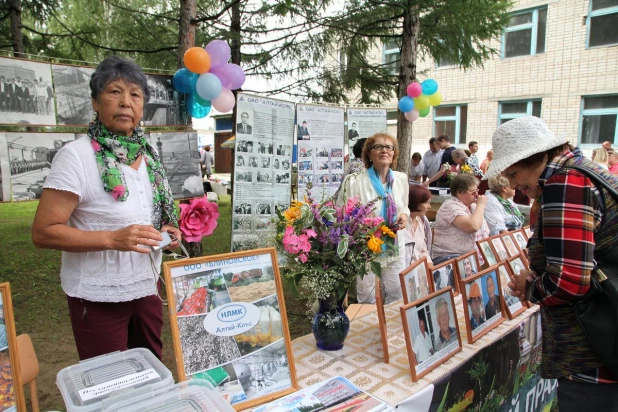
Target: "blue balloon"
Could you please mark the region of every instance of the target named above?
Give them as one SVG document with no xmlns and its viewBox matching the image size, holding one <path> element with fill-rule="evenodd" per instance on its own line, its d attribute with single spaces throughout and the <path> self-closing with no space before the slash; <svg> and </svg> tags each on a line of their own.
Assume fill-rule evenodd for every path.
<svg viewBox="0 0 618 412">
<path fill-rule="evenodd" d="M 187 101 L 187 105 L 189 113 L 192 117 L 197 118 L 202 118 L 206 117 L 209 113 L 211 109 L 211 102 L 204 100 L 195 92 L 188 96 Z"/>
<path fill-rule="evenodd" d="M 411 97 L 407 96 L 403 96 L 399 101 L 398 106 L 401 112 L 408 112 L 414 109 L 414 101 Z"/>
<path fill-rule="evenodd" d="M 428 79 L 424 81 L 423 81 L 421 85 L 422 87 L 422 91 L 427 97 L 436 93 L 438 89 L 438 85 L 436 81 L 432 79 Z"/>
<path fill-rule="evenodd" d="M 210 101 L 218 97 L 222 89 L 222 85 L 221 82 L 217 76 L 211 73 L 205 73 L 201 75 L 197 81 L 196 86 L 196 91 L 202 99 Z"/>
<path fill-rule="evenodd" d="M 195 90 L 197 81 L 199 76 L 198 74 L 193 73 L 186 69 L 182 68 L 175 73 L 173 77 L 173 85 L 175 89 L 179 92 L 184 93 L 191 93 Z"/>
</svg>

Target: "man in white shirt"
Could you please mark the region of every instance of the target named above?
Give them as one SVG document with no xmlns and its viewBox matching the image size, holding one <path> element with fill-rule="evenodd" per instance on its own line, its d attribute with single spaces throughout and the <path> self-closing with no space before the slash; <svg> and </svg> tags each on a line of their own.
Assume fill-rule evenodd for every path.
<svg viewBox="0 0 618 412">
<path fill-rule="evenodd" d="M 435 137 L 432 137 L 429 141 L 429 145 L 430 149 L 424 154 L 421 167 L 422 179 L 424 181 L 432 177 L 437 174 L 440 169 L 441 165 L 441 160 L 443 152 L 440 148 Z M 437 186 L 437 182 L 434 182 L 429 185 L 433 187 Z"/>
<path fill-rule="evenodd" d="M 422 168 L 421 162 L 422 158 L 420 152 L 416 152 L 412 155 L 411 162 L 408 177 L 410 183 L 420 183 L 421 181 L 422 172 L 421 168 Z"/>
<path fill-rule="evenodd" d="M 414 342 L 413 349 L 417 362 L 420 363 L 424 361 L 432 355 L 434 351 L 430 335 L 426 331 L 426 326 L 424 316 L 421 311 L 418 316 L 419 316 L 419 327 L 421 332 L 414 338 Z"/>
<path fill-rule="evenodd" d="M 476 155 L 479 149 L 478 148 L 478 144 L 476 141 L 472 141 L 468 143 L 468 147 L 471 153 L 471 154 L 468 158 L 469 163 L 475 164 L 476 166 L 480 168 L 479 163 L 478 157 Z"/>
</svg>

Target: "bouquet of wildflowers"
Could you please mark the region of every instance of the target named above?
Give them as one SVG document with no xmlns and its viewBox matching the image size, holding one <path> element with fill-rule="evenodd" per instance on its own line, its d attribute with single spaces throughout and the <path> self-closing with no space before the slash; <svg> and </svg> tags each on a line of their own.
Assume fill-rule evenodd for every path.
<svg viewBox="0 0 618 412">
<path fill-rule="evenodd" d="M 378 199 L 363 205 L 358 198 L 352 198 L 343 206 L 336 206 L 331 199 L 321 204 L 314 201 L 309 189 L 305 202 L 293 201 L 291 207 L 278 215 L 276 240 L 287 261 L 281 271 L 284 279 L 311 302 L 332 297 L 338 302 L 344 297 L 349 287 L 355 283 L 357 276 L 363 277 L 370 270 L 379 277 L 381 273 L 381 264 L 397 250 L 394 242 L 395 234 L 385 223 L 381 217 L 373 217 L 372 212 Z"/>
</svg>

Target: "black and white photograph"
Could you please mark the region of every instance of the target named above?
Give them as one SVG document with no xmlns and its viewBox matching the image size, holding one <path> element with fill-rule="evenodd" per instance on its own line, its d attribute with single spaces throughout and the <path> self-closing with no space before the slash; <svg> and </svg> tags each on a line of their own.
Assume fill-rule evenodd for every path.
<svg viewBox="0 0 618 412">
<path fill-rule="evenodd" d="M 261 158 L 261 169 L 270 168 L 271 164 L 271 157 L 263 156 Z"/>
<path fill-rule="evenodd" d="M 246 155 L 242 155 L 238 154 L 236 157 L 236 167 L 245 167 L 247 164 L 245 159 L 246 157 Z"/>
<path fill-rule="evenodd" d="M 273 153 L 273 143 L 259 142 L 257 143 L 258 147 L 258 154 L 268 154 L 272 155 Z"/>
<path fill-rule="evenodd" d="M 89 84 L 94 68 L 59 65 L 52 65 L 56 103 L 57 116 L 58 124 L 67 125 L 85 125 L 92 121 L 93 111 L 91 93 Z"/>
<path fill-rule="evenodd" d="M 191 316 L 207 314 L 217 307 L 231 302 L 231 297 L 227 291 L 227 287 L 222 273 L 220 269 L 215 269 L 172 278 L 172 285 L 174 293 L 176 316 L 180 317 L 185 316 Z"/>
<path fill-rule="evenodd" d="M 260 239 L 257 235 L 253 234 L 247 234 L 243 235 L 235 235 L 232 244 L 232 252 L 236 252 L 255 249 L 261 246 Z"/>
<path fill-rule="evenodd" d="M 147 82 L 150 92 L 150 99 L 144 106 L 143 120 L 145 125 L 149 126 L 160 125 L 185 125 L 189 124 L 189 116 L 186 109 L 186 102 L 187 94 L 177 92 L 172 85 L 172 76 L 164 75 L 147 74 Z"/>
<path fill-rule="evenodd" d="M 205 315 L 199 316 L 190 316 L 178 317 L 177 320 L 185 371 L 186 375 L 192 375 L 234 360 L 241 356 L 239 349 L 234 337 L 230 336 L 219 336 L 213 335 L 207 332 L 204 327 L 204 319 Z"/>
<path fill-rule="evenodd" d="M 290 168 L 290 160 L 286 159 L 281 161 L 281 166 L 282 170 L 289 170 Z"/>
<path fill-rule="evenodd" d="M 317 168 L 317 170 L 325 171 L 323 170 L 329 170 L 329 163 L 330 162 L 326 161 L 317 160 L 316 162 Z"/>
<path fill-rule="evenodd" d="M 281 166 L 280 164 L 280 160 L 277 158 L 276 157 L 273 161 L 273 169 L 279 170 Z"/>
<path fill-rule="evenodd" d="M 527 270 L 528 268 L 526 264 L 522 259 L 520 256 L 516 256 L 507 260 L 507 262 L 512 271 L 513 274 L 519 275 L 522 270 Z"/>
<path fill-rule="evenodd" d="M 310 161 L 300 161 L 299 164 L 299 170 L 313 170 L 313 162 L 309 160 Z"/>
<path fill-rule="evenodd" d="M 462 292 L 464 303 L 465 317 L 468 339 L 468 343 L 472 343 L 504 321 L 504 316 L 502 310 L 501 286 L 499 281 L 498 270 L 495 265 L 489 268 L 461 281 L 463 287 Z"/>
<path fill-rule="evenodd" d="M 239 204 L 235 205 L 234 209 L 234 213 L 238 215 L 238 214 L 245 215 L 251 215 L 252 213 L 252 207 L 251 203 L 246 202 Z"/>
<path fill-rule="evenodd" d="M 272 210 L 271 205 L 270 203 L 264 203 L 258 202 L 260 203 L 256 203 L 255 209 L 257 214 L 264 215 L 270 215 Z"/>
<path fill-rule="evenodd" d="M 274 225 L 271 218 L 267 217 L 259 217 L 255 219 L 255 229 L 258 230 L 264 231 L 265 230 L 273 230 L 274 226 Z"/>
<path fill-rule="evenodd" d="M 290 207 L 290 204 L 288 203 L 281 203 L 279 204 L 275 204 L 275 209 L 279 211 L 281 213 L 286 210 Z"/>
<path fill-rule="evenodd" d="M 305 185 L 311 183 L 313 183 L 313 175 L 307 174 L 299 174 L 298 178 L 299 184 L 300 185 Z"/>
<path fill-rule="evenodd" d="M 460 279 L 464 279 L 478 273 L 479 269 L 479 265 L 477 252 L 475 250 L 459 257 L 455 259 L 457 263 L 458 271 Z"/>
<path fill-rule="evenodd" d="M 57 152 L 65 145 L 74 141 L 75 134 L 71 133 L 19 133 L 7 133 L 6 137 L 11 178 L 12 194 L 12 201 L 18 201 L 40 199 L 45 180 L 50 171 L 53 159 Z"/>
<path fill-rule="evenodd" d="M 160 155 L 161 161 L 166 172 L 171 190 L 175 199 L 184 199 L 204 196 L 204 192 L 201 173 L 200 162 L 200 155 L 197 144 L 197 132 L 154 132 L 150 134 L 150 141 Z"/>
<path fill-rule="evenodd" d="M 247 166 L 253 168 L 257 168 L 258 166 L 257 156 L 249 156 L 248 158 L 248 162 Z"/>
<path fill-rule="evenodd" d="M 248 111 L 244 111 L 240 113 L 240 117 L 241 121 L 236 125 L 236 133 L 244 135 L 252 135 L 252 113 Z"/>
<path fill-rule="evenodd" d="M 253 141 L 247 140 L 237 140 L 236 143 L 236 152 L 243 153 L 254 153 L 254 145 Z"/>
<path fill-rule="evenodd" d="M 267 183 L 269 184 L 273 182 L 273 173 L 270 171 L 258 171 L 257 174 L 257 183 Z"/>
<path fill-rule="evenodd" d="M 10 161 L 8 150 L 6 133 L 0 132 L 0 201 L 10 201 L 12 197 L 11 186 L 11 172 Z"/>
<path fill-rule="evenodd" d="M 518 230 L 513 233 L 515 240 L 519 246 L 520 250 L 523 250 L 527 248 L 527 241 L 525 237 L 525 235 L 522 230 Z"/>
<path fill-rule="evenodd" d="M 333 158 L 342 158 L 343 156 L 343 149 L 339 148 L 332 148 L 330 154 L 332 159 Z"/>
<path fill-rule="evenodd" d="M 488 239 L 486 239 L 477 241 L 478 248 L 480 251 L 485 262 L 488 266 L 492 266 L 496 264 L 497 260 L 492 248 Z"/>
<path fill-rule="evenodd" d="M 321 149 L 317 149 L 316 156 L 317 157 L 319 157 L 328 158 L 329 154 L 329 150 L 327 148 L 323 148 Z"/>
<path fill-rule="evenodd" d="M 452 259 L 435 266 L 430 266 L 429 270 L 434 287 L 434 291 L 438 291 L 447 287 L 452 286 L 455 294 L 459 292 L 459 288 L 457 284 L 457 280 L 454 269 L 456 265 L 455 259 Z"/>
<path fill-rule="evenodd" d="M 253 328 L 243 333 L 234 336 L 242 356 L 247 355 L 270 345 L 283 339 L 283 331 L 277 298 L 276 295 L 274 295 L 253 303 L 260 309 L 260 316 L 258 324 Z"/>
<path fill-rule="evenodd" d="M 450 290 L 435 292 L 415 302 L 408 303 L 400 308 L 411 371 L 412 380 L 416 381 L 431 371 L 461 350 L 457 321 L 452 294 Z"/>
<path fill-rule="evenodd" d="M 0 58 L 0 114 L 0 123 L 5 124 L 36 125 L 56 125 L 55 104 L 52 81 L 51 64 L 6 58 Z"/>
<path fill-rule="evenodd" d="M 299 148 L 299 157 L 304 158 L 312 157 L 313 149 L 314 148 L 308 147 L 303 147 Z"/>
<path fill-rule="evenodd" d="M 285 173 L 276 173 L 275 176 L 275 183 L 282 184 L 289 184 L 290 182 L 290 176 L 289 172 Z"/>
<path fill-rule="evenodd" d="M 335 170 L 343 170 L 343 161 L 341 160 L 335 160 L 337 161 L 332 161 L 332 169 Z"/>
<path fill-rule="evenodd" d="M 496 256 L 499 263 L 500 262 L 506 260 L 509 256 L 500 235 L 498 235 L 489 239 L 494 253 L 494 256 Z"/>
<path fill-rule="evenodd" d="M 276 151 L 276 155 L 279 156 L 291 156 L 291 145 L 277 145 Z"/>
<path fill-rule="evenodd" d="M 424 297 L 430 294 L 432 290 L 427 274 L 429 265 L 426 258 L 424 258 L 413 262 L 413 263 L 399 274 L 401 286 L 402 287 L 404 304 L 408 304 Z"/>
<path fill-rule="evenodd" d="M 509 281 L 511 280 L 511 276 L 509 274 L 509 270 L 506 263 L 503 262 L 499 264 L 498 269 L 500 277 L 500 282 L 502 290 L 502 294 L 505 304 L 505 308 L 509 319 L 512 319 L 520 313 L 526 309 L 526 308 L 522 302 L 519 298 L 510 294 L 511 290 L 508 286 Z"/>
<path fill-rule="evenodd" d="M 251 216 L 235 216 L 233 219 L 233 230 L 238 231 L 251 231 L 253 227 L 252 228 L 253 217 Z"/>
<path fill-rule="evenodd" d="M 245 182 L 249 183 L 253 182 L 253 176 L 251 171 L 246 171 L 242 172 L 240 171 L 236 171 L 236 181 L 239 182 Z"/>
<path fill-rule="evenodd" d="M 505 233 L 501 237 L 505 246 L 506 246 L 507 253 L 509 257 L 513 257 L 519 255 L 520 252 L 516 244 L 514 239 L 510 233 Z"/>
</svg>

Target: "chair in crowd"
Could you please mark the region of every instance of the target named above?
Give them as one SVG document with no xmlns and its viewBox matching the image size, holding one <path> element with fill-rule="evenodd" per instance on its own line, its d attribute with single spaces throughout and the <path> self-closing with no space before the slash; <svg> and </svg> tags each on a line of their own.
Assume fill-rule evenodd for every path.
<svg viewBox="0 0 618 412">
<path fill-rule="evenodd" d="M 23 385 L 29 384 L 30 398 L 33 412 L 39 412 L 39 403 L 37 391 L 36 380 L 40 370 L 38 360 L 30 337 L 27 333 L 17 336 L 17 351 L 19 355 L 19 363 L 21 371 L 21 380 Z"/>
</svg>

